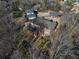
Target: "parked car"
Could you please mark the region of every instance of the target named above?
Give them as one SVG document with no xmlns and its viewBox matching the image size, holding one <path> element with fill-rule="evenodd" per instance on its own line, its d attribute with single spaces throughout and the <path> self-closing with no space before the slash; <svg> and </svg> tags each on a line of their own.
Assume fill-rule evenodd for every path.
<svg viewBox="0 0 79 59">
<path fill-rule="evenodd" d="M 29 19 L 27 20 L 31 20 L 36 19 L 36 15 L 33 10 L 27 10 L 26 13 L 25 17 Z"/>
</svg>

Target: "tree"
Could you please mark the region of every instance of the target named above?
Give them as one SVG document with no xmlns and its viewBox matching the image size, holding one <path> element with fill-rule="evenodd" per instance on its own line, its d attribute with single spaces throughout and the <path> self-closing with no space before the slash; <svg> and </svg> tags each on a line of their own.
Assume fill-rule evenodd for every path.
<svg viewBox="0 0 79 59">
<path fill-rule="evenodd" d="M 0 58 L 3 59 L 9 59 L 15 48 L 15 45 L 16 33 L 14 30 L 15 25 L 14 27 L 13 23 L 13 19 L 12 21 L 13 17 L 12 19 L 10 12 L 11 14 L 11 9 L 9 8 L 7 8 L 11 6 L 12 8 L 11 3 L 12 0 L 10 0 L 7 2 L 4 0 L 5 1 L 0 1 L 0 15 L 1 13 L 0 18 L 0 24 L 1 22 L 0 28 L 3 30 L 0 30 L 0 41 L 1 39 L 0 44 Z M 8 7 L 7 6 L 8 4 Z"/>
<path fill-rule="evenodd" d="M 65 4 L 67 9 L 71 9 L 74 5 L 74 0 L 66 0 Z"/>
<path fill-rule="evenodd" d="M 54 11 L 58 11 L 61 10 L 61 7 L 59 3 L 57 2 L 55 2 L 55 3 L 52 8 L 53 8 Z"/>
<path fill-rule="evenodd" d="M 19 9 L 20 2 L 21 1 L 17 0 L 13 2 L 12 3 L 12 10 L 14 11 L 18 11 Z"/>
<path fill-rule="evenodd" d="M 53 55 L 53 59 L 75 59 L 79 58 L 79 57 L 77 57 L 79 53 L 77 53 L 79 50 L 77 50 L 79 46 L 78 45 L 79 39 L 78 34 L 79 36 L 79 25 L 78 27 L 79 23 L 78 24 L 75 18 L 76 14 L 72 13 L 68 13 L 64 15 L 61 17 L 61 24 L 59 29 L 60 30 L 59 33 L 60 34 L 52 33 L 55 34 L 55 35 L 53 35 L 53 48 L 54 46 L 53 50 L 54 54 Z M 73 34 L 74 36 L 76 38 L 73 38 Z M 57 37 L 58 35 L 58 39 Z M 78 16 L 78 15 L 77 14 L 77 16 Z M 57 32 L 58 32 L 58 31 L 57 30 Z M 76 34 L 75 35 L 75 33 L 76 33 Z M 56 35 L 56 38 L 55 36 Z M 73 56 L 72 57 L 72 55 L 73 55 Z"/>
</svg>

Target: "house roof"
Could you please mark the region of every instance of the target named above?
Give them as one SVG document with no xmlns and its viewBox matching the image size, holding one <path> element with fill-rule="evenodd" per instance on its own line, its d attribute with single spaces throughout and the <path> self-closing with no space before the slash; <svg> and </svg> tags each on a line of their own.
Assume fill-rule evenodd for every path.
<svg viewBox="0 0 79 59">
<path fill-rule="evenodd" d="M 37 21 L 36 19 L 34 23 L 38 25 L 43 29 L 44 28 L 50 29 L 54 29 L 56 25 L 56 22 L 47 20 L 47 19 L 42 18 L 38 18 Z"/>
<path fill-rule="evenodd" d="M 50 11 L 49 16 L 61 16 L 62 14 L 58 12 L 51 12 Z"/>
</svg>

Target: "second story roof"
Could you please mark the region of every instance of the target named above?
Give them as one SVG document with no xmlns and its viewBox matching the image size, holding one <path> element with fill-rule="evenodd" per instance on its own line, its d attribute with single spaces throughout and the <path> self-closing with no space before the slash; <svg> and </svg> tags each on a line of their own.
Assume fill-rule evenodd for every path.
<svg viewBox="0 0 79 59">
<path fill-rule="evenodd" d="M 43 29 L 44 28 L 50 29 L 54 29 L 56 25 L 56 22 L 54 21 L 50 21 L 44 18 L 38 18 L 34 23 L 38 25 Z"/>
</svg>

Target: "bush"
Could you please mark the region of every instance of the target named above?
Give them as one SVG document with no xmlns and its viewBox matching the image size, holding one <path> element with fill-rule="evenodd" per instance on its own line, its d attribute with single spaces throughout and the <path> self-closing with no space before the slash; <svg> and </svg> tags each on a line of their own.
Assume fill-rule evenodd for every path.
<svg viewBox="0 0 79 59">
<path fill-rule="evenodd" d="M 65 3 L 65 4 L 70 10 L 74 5 L 74 0 L 67 0 Z"/>
<path fill-rule="evenodd" d="M 52 5 L 48 5 L 48 9 L 52 10 L 57 11 L 61 10 L 61 5 L 57 2 L 53 2 L 53 4 Z"/>
<path fill-rule="evenodd" d="M 55 3 L 53 6 L 53 10 L 56 11 L 62 10 L 61 9 L 61 7 L 59 3 Z"/>
<path fill-rule="evenodd" d="M 15 18 L 23 16 L 22 15 L 22 11 L 13 11 L 13 17 Z"/>
<path fill-rule="evenodd" d="M 20 3 L 19 1 L 16 1 L 12 3 L 12 10 L 15 11 L 19 11 L 18 5 L 19 7 Z"/>
</svg>

